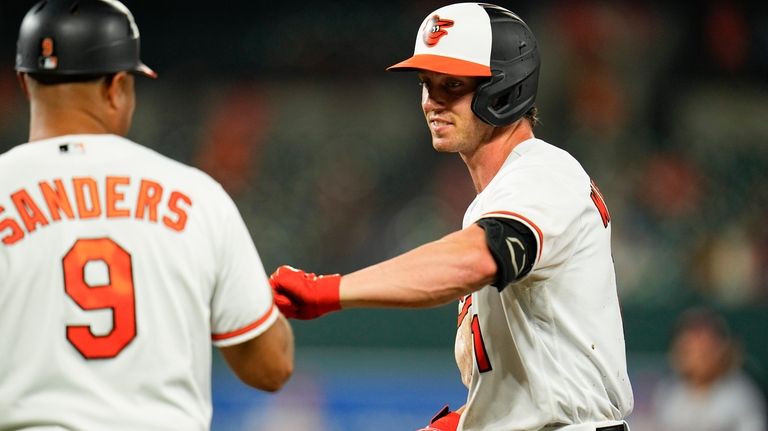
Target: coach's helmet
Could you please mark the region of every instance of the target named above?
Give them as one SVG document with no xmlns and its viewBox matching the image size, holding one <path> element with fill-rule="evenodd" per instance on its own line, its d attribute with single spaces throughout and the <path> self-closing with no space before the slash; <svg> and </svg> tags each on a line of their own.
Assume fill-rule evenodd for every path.
<svg viewBox="0 0 768 431">
<path fill-rule="evenodd" d="M 511 11 L 498 6 L 482 3 L 458 3 L 439 8 L 425 18 L 417 34 L 413 56 L 388 68 L 388 70 L 424 70 L 459 76 L 490 77 L 477 87 L 472 104 L 472 110 L 481 119 L 494 126 L 508 125 L 525 115 L 534 104 L 537 91 L 540 58 L 536 39 L 527 24 Z"/>
<path fill-rule="evenodd" d="M 140 41 L 138 28 L 131 13 L 126 6 L 116 0 L 41 0 L 30 9 L 21 23 L 17 45 L 15 70 L 43 78 L 64 78 L 91 77 L 124 71 L 128 71 L 154 78 L 157 74 L 140 60 Z"/>
</svg>

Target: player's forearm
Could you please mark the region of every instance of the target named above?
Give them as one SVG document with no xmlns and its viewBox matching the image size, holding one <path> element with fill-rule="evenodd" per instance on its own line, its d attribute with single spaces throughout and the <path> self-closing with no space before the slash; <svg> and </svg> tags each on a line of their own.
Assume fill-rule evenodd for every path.
<svg viewBox="0 0 768 431">
<path fill-rule="evenodd" d="M 361 307 L 427 307 L 442 305 L 474 291 L 492 282 L 496 272 L 496 265 L 485 243 L 484 232 L 480 227 L 473 226 L 417 248 L 404 254 L 376 265 L 371 266 L 345 276 L 341 279 L 340 294 L 342 308 Z"/>
</svg>

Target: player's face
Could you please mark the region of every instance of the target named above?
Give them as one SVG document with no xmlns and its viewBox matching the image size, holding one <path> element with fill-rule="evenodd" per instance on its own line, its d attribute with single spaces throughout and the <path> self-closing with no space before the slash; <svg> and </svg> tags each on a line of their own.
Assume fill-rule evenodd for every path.
<svg viewBox="0 0 768 431">
<path fill-rule="evenodd" d="M 445 152 L 458 152 L 464 154 L 471 154 L 482 143 L 488 141 L 493 132 L 493 127 L 483 122 L 472 112 L 471 105 L 475 89 L 482 78 L 454 76 L 424 71 L 419 73 L 419 79 L 422 86 L 422 107 L 432 138 L 433 147 L 438 151 Z"/>
</svg>

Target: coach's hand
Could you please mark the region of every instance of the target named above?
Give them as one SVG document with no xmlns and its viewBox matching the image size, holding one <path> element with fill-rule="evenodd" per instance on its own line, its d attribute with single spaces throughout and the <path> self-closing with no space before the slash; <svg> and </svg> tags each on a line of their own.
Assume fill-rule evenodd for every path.
<svg viewBox="0 0 768 431">
<path fill-rule="evenodd" d="M 275 302 L 282 313 L 287 317 L 305 320 L 313 319 L 341 308 L 339 294 L 339 287 L 341 278 L 339 274 L 317 276 L 283 264 L 270 277 L 270 283 L 273 289 Z"/>
</svg>

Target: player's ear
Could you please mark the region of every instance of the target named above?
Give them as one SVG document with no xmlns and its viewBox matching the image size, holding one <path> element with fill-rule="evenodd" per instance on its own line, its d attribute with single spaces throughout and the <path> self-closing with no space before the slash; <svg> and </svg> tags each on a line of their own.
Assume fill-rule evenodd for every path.
<svg viewBox="0 0 768 431">
<path fill-rule="evenodd" d="M 23 72 L 17 72 L 16 76 L 20 86 L 27 99 L 29 100 L 29 90 L 27 80 L 26 78 L 27 74 Z"/>
</svg>

